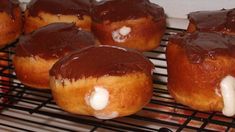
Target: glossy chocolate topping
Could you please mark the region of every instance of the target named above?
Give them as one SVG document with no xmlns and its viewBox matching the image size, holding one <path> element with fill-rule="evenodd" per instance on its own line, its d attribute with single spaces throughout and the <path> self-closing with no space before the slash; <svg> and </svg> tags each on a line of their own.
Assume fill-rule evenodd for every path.
<svg viewBox="0 0 235 132">
<path fill-rule="evenodd" d="M 13 9 L 18 7 L 19 5 L 19 4 L 18 0 L 0 0 L 0 12 L 5 12 L 12 16 L 13 16 Z"/>
<path fill-rule="evenodd" d="M 95 21 L 100 22 L 108 20 L 111 21 L 119 21 L 123 20 L 136 19 L 141 17 L 145 17 L 152 16 L 155 21 L 160 20 L 163 18 L 165 18 L 165 16 L 163 8 L 153 3 L 149 3 L 151 2 L 148 0 L 103 0 L 100 2 L 95 2 L 95 0 L 93 0 L 92 9 L 92 16 Z"/>
<path fill-rule="evenodd" d="M 235 8 L 233 9 L 225 10 L 225 9 L 217 11 L 199 11 L 190 13 L 189 16 L 188 15 L 190 21 L 196 24 L 196 28 L 200 31 L 235 31 Z"/>
<path fill-rule="evenodd" d="M 127 50 L 127 49 L 108 46 L 93 46 L 79 51 L 77 51 L 59 60 L 53 67 L 50 71 L 50 75 L 56 77 L 56 78 L 60 77 L 70 79 L 74 79 L 76 80 L 88 77 L 112 76 L 119 76 L 124 75 L 128 73 L 139 72 L 143 72 L 149 75 L 154 67 L 152 63 L 141 54 L 138 52 L 131 50 Z"/>
<path fill-rule="evenodd" d="M 63 56 L 69 52 L 89 46 L 95 44 L 95 40 L 92 34 L 88 32 L 81 30 L 73 24 L 61 23 L 54 23 L 56 24 L 51 24 L 37 30 L 31 34 L 29 34 L 20 38 L 19 42 L 16 49 L 16 56 L 27 57 L 34 56 L 38 56 L 42 58 L 47 59 L 59 58 Z"/>
<path fill-rule="evenodd" d="M 84 14 L 85 15 L 89 15 L 90 8 L 89 10 L 90 5 L 89 0 L 33 0 L 28 4 L 29 15 L 33 16 L 37 16 L 39 12 L 45 12 L 53 14 L 73 15 L 77 15 L 80 18 L 82 18 Z"/>
<path fill-rule="evenodd" d="M 202 63 L 205 58 L 217 59 L 216 58 L 216 56 L 220 55 L 227 56 L 235 57 L 235 36 L 230 35 L 226 35 L 221 33 L 197 32 L 191 34 L 187 33 L 183 34 L 183 33 L 178 34 L 174 36 L 169 41 L 175 44 L 178 44 L 184 48 L 189 59 L 192 63 Z"/>
</svg>

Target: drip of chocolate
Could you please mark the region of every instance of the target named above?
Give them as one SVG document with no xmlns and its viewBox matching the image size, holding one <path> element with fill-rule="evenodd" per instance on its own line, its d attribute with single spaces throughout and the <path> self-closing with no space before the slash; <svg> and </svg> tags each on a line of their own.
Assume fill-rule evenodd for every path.
<svg viewBox="0 0 235 132">
<path fill-rule="evenodd" d="M 76 15 L 81 19 L 82 19 L 84 15 L 89 15 L 90 9 L 90 4 L 89 0 L 32 0 L 29 4 L 27 8 L 28 8 L 29 14 L 31 16 L 36 16 L 39 14 L 37 13 L 44 12 L 54 14 L 56 14 L 61 15 L 59 14 L 66 15 Z"/>
<path fill-rule="evenodd" d="M 188 17 L 189 17 L 189 20 L 195 24 L 197 29 L 200 31 L 226 31 L 230 32 L 231 31 L 235 31 L 235 8 L 233 9 L 226 10 L 224 9 L 217 11 L 199 11 L 190 13 Z"/>
<path fill-rule="evenodd" d="M 19 4 L 18 0 L 1 0 L 0 3 L 0 12 L 5 12 L 13 17 L 14 17 L 14 15 L 13 10 L 19 6 Z"/>
<path fill-rule="evenodd" d="M 231 35 L 227 35 L 220 33 L 210 32 L 212 33 L 206 32 L 196 32 L 191 34 L 187 33 L 181 33 L 171 37 L 170 42 L 175 43 L 173 44 L 178 44 L 184 48 L 187 55 L 191 63 L 202 63 L 206 57 L 207 58 L 216 59 L 216 56 L 221 55 L 235 57 L 235 36 Z"/>
<path fill-rule="evenodd" d="M 65 57 L 57 62 L 50 71 L 50 75 L 56 77 L 56 78 L 60 77 L 72 80 L 73 79 L 77 80 L 79 79 L 91 77 L 112 76 L 119 76 L 124 75 L 128 73 L 139 72 L 143 72 L 149 75 L 154 67 L 152 63 L 146 58 L 141 54 L 139 52 L 128 49 L 121 48 L 108 46 L 93 46 L 79 51 L 77 51 Z"/>
<path fill-rule="evenodd" d="M 37 30 L 31 34 L 29 34 L 20 38 L 19 42 L 16 49 L 16 56 L 26 57 L 37 56 L 38 56 L 45 59 L 50 59 L 59 58 L 72 51 L 96 44 L 95 43 L 95 40 L 92 34 L 88 32 L 82 30 L 77 27 L 73 24 L 61 23 L 54 23 L 56 24 L 51 24 Z"/>
<path fill-rule="evenodd" d="M 163 8 L 153 3 L 149 2 L 149 0 L 102 0 L 101 2 L 97 2 L 94 0 L 92 4 L 92 9 L 91 13 L 94 20 L 98 22 L 106 21 L 120 21 L 124 20 L 135 19 L 143 17 L 147 17 L 152 16 L 154 20 L 159 21 L 157 20 L 161 20 L 165 18 L 165 16 Z"/>
</svg>

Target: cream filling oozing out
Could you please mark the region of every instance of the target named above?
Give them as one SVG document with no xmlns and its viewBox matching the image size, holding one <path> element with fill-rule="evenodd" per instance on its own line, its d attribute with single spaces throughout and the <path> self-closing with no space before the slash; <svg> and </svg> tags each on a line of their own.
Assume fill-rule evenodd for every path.
<svg viewBox="0 0 235 132">
<path fill-rule="evenodd" d="M 94 90 L 89 97 L 88 101 L 90 106 L 95 110 L 101 110 L 105 108 L 108 104 L 109 100 L 109 91 L 108 93 L 107 89 L 104 88 L 99 86 L 95 86 L 97 87 L 94 87 Z"/>
<path fill-rule="evenodd" d="M 121 43 L 125 42 L 128 36 L 131 31 L 131 28 L 126 26 L 125 26 L 121 27 L 121 28 L 116 30 L 112 32 L 112 37 L 115 42 Z"/>
<path fill-rule="evenodd" d="M 119 113 L 115 111 L 116 112 L 106 113 L 96 113 L 94 116 L 99 119 L 112 119 L 118 117 Z"/>
<path fill-rule="evenodd" d="M 223 107 L 222 113 L 227 116 L 231 116 L 235 115 L 235 78 L 232 76 L 229 75 L 224 78 L 223 79 L 220 83 L 221 92 L 224 104 L 224 109 Z"/>
</svg>

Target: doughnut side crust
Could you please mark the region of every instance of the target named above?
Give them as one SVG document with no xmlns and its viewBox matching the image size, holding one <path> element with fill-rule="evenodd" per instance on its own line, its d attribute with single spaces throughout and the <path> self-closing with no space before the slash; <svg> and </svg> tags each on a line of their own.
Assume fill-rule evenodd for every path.
<svg viewBox="0 0 235 132">
<path fill-rule="evenodd" d="M 197 30 L 197 26 L 195 22 L 191 21 L 189 21 L 189 24 L 187 28 L 187 32 L 192 33 L 197 31 L 201 31 L 198 29 Z M 227 30 L 219 30 L 221 31 L 217 30 L 219 31 L 212 31 L 215 32 L 221 32 L 226 34 L 235 35 L 235 32 L 234 32 Z"/>
<path fill-rule="evenodd" d="M 22 20 L 21 11 L 19 7 L 17 8 L 15 8 L 13 12 L 13 16 L 10 15 L 4 12 L 1 12 L 0 15 L 0 47 L 2 47 L 9 43 L 13 42 L 20 36 L 22 28 Z"/>
<path fill-rule="evenodd" d="M 160 45 L 160 43 L 161 39 L 164 34 L 166 27 L 166 20 L 162 19 L 158 21 L 154 21 L 151 17 L 143 17 L 143 18 L 114 22 L 105 21 L 101 23 L 93 22 L 92 25 L 92 30 L 95 35 L 100 41 L 103 44 L 108 45 L 112 45 L 124 47 L 132 48 L 136 49 L 140 51 L 146 51 L 151 50 L 155 48 Z M 126 35 L 120 35 L 120 36 L 123 41 L 119 42 L 113 38 L 113 33 L 118 30 L 122 28 L 122 27 L 126 27 L 130 28 L 130 32 Z"/>
<path fill-rule="evenodd" d="M 194 64 L 189 61 L 185 52 L 183 48 L 177 44 L 170 42 L 167 48 L 167 54 L 168 76 L 168 89 L 171 95 L 175 98 L 176 102 L 178 102 L 188 106 L 194 109 L 204 111 L 221 111 L 223 108 L 223 100 L 221 94 L 220 87 L 220 83 L 225 76 L 230 75 L 235 76 L 235 59 L 231 57 L 227 56 L 217 56 L 216 59 L 206 58 L 202 63 L 198 64 Z"/>
<path fill-rule="evenodd" d="M 85 15 L 84 14 L 83 19 L 78 19 L 80 18 L 75 15 L 60 15 L 52 14 L 44 12 L 40 12 L 38 16 L 36 17 L 34 17 L 30 16 L 28 10 L 26 10 L 25 15 L 24 31 L 25 33 L 29 33 L 39 28 L 47 25 L 53 23 L 60 22 L 75 23 L 76 25 L 76 26 L 80 27 L 85 30 L 88 31 L 90 31 L 91 25 L 91 21 L 92 21 L 90 16 Z"/>
<path fill-rule="evenodd" d="M 67 79 L 61 78 L 56 79 L 52 75 L 50 78 L 50 84 L 52 92 L 54 99 L 59 106 L 63 109 L 69 112 L 82 115 L 88 115 L 103 119 L 109 119 L 113 118 L 120 117 L 132 114 L 140 110 L 143 106 L 147 104 L 151 98 L 152 94 L 152 80 L 150 76 L 143 73 L 138 72 L 136 73 L 132 73 L 121 76 L 104 76 L 97 78 L 92 77 L 79 79 L 80 80 L 75 80 L 71 81 Z M 96 110 L 92 108 L 89 104 L 89 98 L 94 90 L 94 87 L 98 87 L 96 86 L 105 88 L 109 94 L 109 100 L 107 105 L 104 109 L 100 110 Z"/>
<path fill-rule="evenodd" d="M 37 56 L 29 57 L 22 57 L 14 56 L 13 61 L 17 78 L 25 85 L 36 88 L 43 89 L 49 89 L 49 71 L 52 66 L 57 60 L 46 60 Z"/>
<path fill-rule="evenodd" d="M 191 21 L 190 20 L 188 27 L 187 28 L 187 32 L 192 33 L 196 31 L 197 29 L 196 30 L 196 25 Z"/>
</svg>

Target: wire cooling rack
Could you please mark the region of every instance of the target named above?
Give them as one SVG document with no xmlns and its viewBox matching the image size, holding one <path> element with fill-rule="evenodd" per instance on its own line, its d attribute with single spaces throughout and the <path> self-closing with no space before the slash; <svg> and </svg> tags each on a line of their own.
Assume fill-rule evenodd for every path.
<svg viewBox="0 0 235 132">
<path fill-rule="evenodd" d="M 0 49 L 0 105 L 1 109 L 0 116 L 0 131 L 57 131 L 55 132 L 77 131 L 103 132 L 110 131 L 144 131 L 148 132 L 157 131 L 163 132 L 172 131 L 235 131 L 235 118 L 224 117 L 221 113 L 211 112 L 213 113 L 195 111 L 185 106 L 178 104 L 174 100 L 169 94 L 166 87 L 167 83 L 167 68 L 166 64 L 165 51 L 169 36 L 184 30 L 168 28 L 162 40 L 160 47 L 150 52 L 143 53 L 155 64 L 155 69 L 153 78 L 154 84 L 154 93 L 151 101 L 147 106 L 137 113 L 131 116 L 108 120 L 100 120 L 92 117 L 75 115 L 62 111 L 55 103 L 49 91 L 33 89 L 22 84 L 18 81 L 14 73 L 14 68 L 12 64 L 12 57 L 14 54 L 14 48 L 16 44 L 11 44 L 4 48 Z"/>
</svg>

